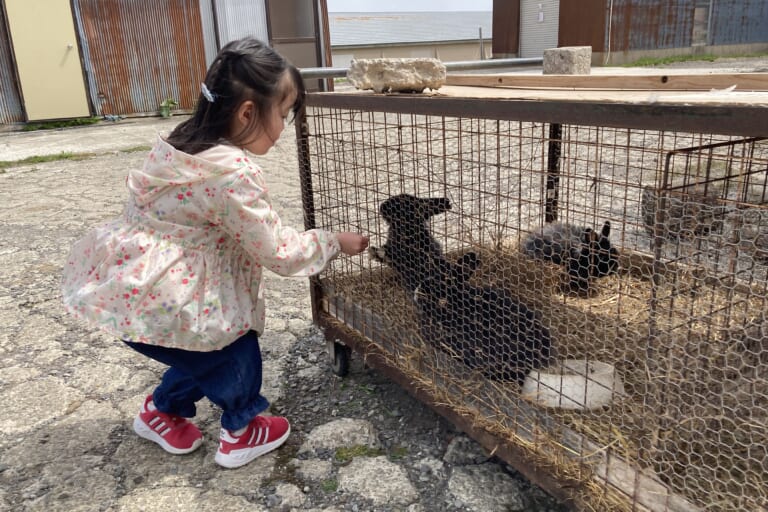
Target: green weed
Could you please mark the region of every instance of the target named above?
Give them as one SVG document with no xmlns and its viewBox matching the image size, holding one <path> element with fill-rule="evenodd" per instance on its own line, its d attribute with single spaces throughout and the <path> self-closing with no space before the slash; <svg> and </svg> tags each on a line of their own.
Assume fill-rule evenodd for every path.
<svg viewBox="0 0 768 512">
<path fill-rule="evenodd" d="M 31 156 L 23 159 L 11 161 L 0 161 L 0 172 L 9 168 L 27 165 L 31 165 L 63 160 L 78 161 L 89 159 L 100 155 L 96 153 L 83 153 L 61 152 L 56 154 Z M 145 152 L 150 150 L 152 146 L 146 145 L 140 145 L 120 150 L 118 152 L 125 153 Z"/>
<path fill-rule="evenodd" d="M 88 118 L 78 118 L 65 120 L 42 122 L 35 122 L 26 124 L 22 129 L 22 131 L 32 131 L 54 129 L 91 125 L 100 121 L 101 119 L 97 117 L 92 117 Z"/>
<path fill-rule="evenodd" d="M 382 450 L 361 445 L 350 447 L 344 447 L 336 449 L 335 457 L 337 461 L 344 463 L 351 461 L 355 457 L 375 457 L 383 454 Z"/>
<path fill-rule="evenodd" d="M 680 62 L 693 62 L 698 61 L 709 62 L 713 62 L 719 59 L 740 58 L 756 58 L 768 56 L 766 53 L 751 53 L 747 54 L 721 56 L 717 56 L 709 54 L 699 55 L 682 55 L 656 58 L 652 57 L 644 57 L 630 63 L 622 65 L 622 67 L 646 67 L 664 65 Z"/>
<path fill-rule="evenodd" d="M 335 479 L 326 479 L 328 480 L 324 480 L 321 484 L 321 487 L 324 492 L 329 493 L 335 492 L 338 488 L 338 481 Z"/>
<path fill-rule="evenodd" d="M 400 445 L 393 447 L 390 453 L 390 459 L 395 460 L 399 460 L 405 458 L 408 454 L 408 449 Z"/>
<path fill-rule="evenodd" d="M 700 61 L 712 62 L 719 58 L 713 55 L 705 54 L 707 55 L 686 55 L 657 58 L 653 57 L 647 57 L 641 58 L 633 62 L 623 65 L 623 67 L 647 67 L 670 64 L 679 62 Z"/>
<path fill-rule="evenodd" d="M 75 161 L 84 160 L 97 155 L 90 153 L 79 153 L 63 152 L 57 154 L 34 156 L 28 157 L 20 160 L 10 161 L 0 161 L 0 169 L 5 169 L 18 166 L 43 163 L 62 160 L 71 160 Z"/>
</svg>

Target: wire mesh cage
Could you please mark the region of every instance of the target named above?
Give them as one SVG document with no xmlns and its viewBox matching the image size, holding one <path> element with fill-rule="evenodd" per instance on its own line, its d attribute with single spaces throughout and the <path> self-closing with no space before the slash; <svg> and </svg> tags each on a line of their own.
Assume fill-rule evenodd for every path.
<svg viewBox="0 0 768 512">
<path fill-rule="evenodd" d="M 358 231 L 372 235 L 369 254 L 335 260 L 313 284 L 315 319 L 332 337 L 382 365 L 403 384 L 529 476 L 581 508 L 593 510 L 766 510 L 768 495 L 768 324 L 765 316 L 768 255 L 768 140 L 752 136 L 768 133 L 765 122 L 712 124 L 712 119 L 734 119 L 732 107 L 656 110 L 659 106 L 584 108 L 573 104 L 496 101 L 472 98 L 452 101 L 432 97 L 310 94 L 306 114 L 298 127 L 306 225 L 334 231 Z"/>
</svg>

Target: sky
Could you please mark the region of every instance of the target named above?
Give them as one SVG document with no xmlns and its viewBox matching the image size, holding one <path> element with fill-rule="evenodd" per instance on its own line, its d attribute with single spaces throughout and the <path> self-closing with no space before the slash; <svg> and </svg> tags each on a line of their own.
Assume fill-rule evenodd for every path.
<svg viewBox="0 0 768 512">
<path fill-rule="evenodd" d="M 385 0 L 327 0 L 328 12 L 396 12 L 419 11 L 491 11 L 493 0 Z"/>
</svg>

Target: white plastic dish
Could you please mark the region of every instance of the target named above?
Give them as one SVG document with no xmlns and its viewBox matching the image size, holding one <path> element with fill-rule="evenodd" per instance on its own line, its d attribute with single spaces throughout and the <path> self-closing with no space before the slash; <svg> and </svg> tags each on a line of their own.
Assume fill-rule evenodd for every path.
<svg viewBox="0 0 768 512">
<path fill-rule="evenodd" d="M 522 390 L 522 397 L 543 406 L 564 409 L 579 409 L 586 410 L 600 408 L 611 404 L 614 400 L 626 396 L 622 380 L 613 366 L 609 364 L 597 361 L 581 359 L 569 359 L 549 368 L 531 371 L 526 378 Z"/>
</svg>

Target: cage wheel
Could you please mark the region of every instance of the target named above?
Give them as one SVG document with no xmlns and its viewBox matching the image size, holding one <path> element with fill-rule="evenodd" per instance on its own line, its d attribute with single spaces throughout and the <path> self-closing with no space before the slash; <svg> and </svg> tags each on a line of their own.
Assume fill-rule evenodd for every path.
<svg viewBox="0 0 768 512">
<path fill-rule="evenodd" d="M 337 342 L 329 342 L 329 355 L 332 368 L 335 374 L 342 377 L 346 376 L 349 372 L 351 351 L 349 347 Z"/>
</svg>

